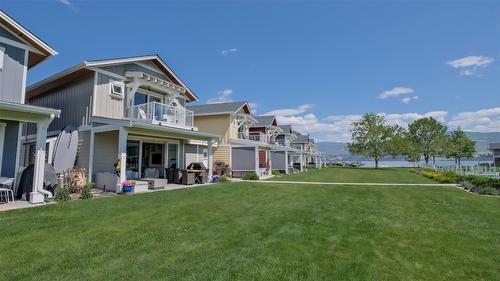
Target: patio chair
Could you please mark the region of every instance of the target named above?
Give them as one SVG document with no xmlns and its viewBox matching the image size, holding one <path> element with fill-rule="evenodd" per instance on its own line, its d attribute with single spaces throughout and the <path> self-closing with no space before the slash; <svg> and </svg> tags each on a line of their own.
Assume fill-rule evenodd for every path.
<svg viewBox="0 0 500 281">
<path fill-rule="evenodd" d="M 145 173 L 145 177 L 148 178 L 159 178 L 159 170 L 155 168 L 146 168 Z"/>
<path fill-rule="evenodd" d="M 179 169 L 172 169 L 173 173 L 173 183 L 178 184 L 180 184 L 182 180 L 182 175 Z"/>
<path fill-rule="evenodd" d="M 8 203 L 10 202 L 10 199 L 12 199 L 12 204 L 15 201 L 14 196 L 13 188 L 14 180 L 13 178 L 0 178 L 0 194 L 5 194 L 7 204 Z"/>
<path fill-rule="evenodd" d="M 195 178 L 196 177 L 195 173 L 190 173 L 186 170 L 181 170 L 182 176 L 182 184 L 185 185 L 191 185 L 196 183 Z"/>
<path fill-rule="evenodd" d="M 147 116 L 144 110 L 139 108 L 138 111 L 138 115 L 139 119 L 147 119 Z"/>
</svg>

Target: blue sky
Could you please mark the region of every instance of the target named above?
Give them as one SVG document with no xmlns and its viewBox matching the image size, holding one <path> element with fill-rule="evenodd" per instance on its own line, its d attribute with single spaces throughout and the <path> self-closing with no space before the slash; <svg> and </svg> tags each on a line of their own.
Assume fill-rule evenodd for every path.
<svg viewBox="0 0 500 281">
<path fill-rule="evenodd" d="M 29 84 L 84 60 L 158 53 L 198 95 L 203 103 L 236 100 L 249 100 L 258 114 L 271 113 L 279 115 L 279 122 L 291 124 L 321 140 L 348 141 L 350 123 L 366 112 L 385 113 L 390 122 L 403 125 L 423 116 L 434 116 L 453 128 L 459 126 L 472 131 L 500 131 L 500 2 L 410 2 L 267 2 L 235 2 L 85 1 L 58 0 L 48 1 L 0 1 L 2 9 L 55 48 L 59 55 L 32 69 L 29 75 Z"/>
</svg>

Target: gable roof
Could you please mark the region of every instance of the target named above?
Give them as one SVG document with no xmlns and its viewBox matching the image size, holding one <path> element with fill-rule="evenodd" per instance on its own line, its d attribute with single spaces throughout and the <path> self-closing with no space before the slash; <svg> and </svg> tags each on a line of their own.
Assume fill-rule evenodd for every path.
<svg viewBox="0 0 500 281">
<path fill-rule="evenodd" d="M 297 138 L 291 142 L 294 143 L 308 143 L 309 141 L 309 136 L 307 135 L 299 134 L 301 133 L 296 133 Z"/>
<path fill-rule="evenodd" d="M 276 117 L 274 116 L 254 116 L 257 122 L 253 127 L 265 127 L 276 126 Z"/>
<path fill-rule="evenodd" d="M 29 86 L 27 90 L 26 96 L 30 98 L 64 83 L 89 71 L 89 68 L 96 67 L 102 67 L 120 64 L 124 64 L 145 61 L 152 61 L 173 83 L 183 87 L 186 89 L 186 94 L 191 101 L 197 101 L 198 97 L 194 93 L 168 66 L 161 58 L 158 54 L 153 55 L 139 56 L 119 58 L 100 60 L 94 60 L 84 61 L 72 67 L 66 69 L 34 84 Z"/>
<path fill-rule="evenodd" d="M 252 113 L 251 112 L 250 108 L 247 102 L 243 101 L 238 102 L 220 103 L 209 104 L 197 105 L 192 105 L 185 107 L 189 110 L 193 111 L 195 115 L 209 115 L 230 114 L 235 114 L 242 109 L 248 114 Z"/>
<path fill-rule="evenodd" d="M 0 10 L 0 24 L 12 33 L 18 38 L 22 41 L 26 43 L 27 48 L 29 52 L 28 59 L 28 69 L 36 65 L 49 57 L 57 55 L 58 53 L 43 41 L 28 30 L 5 13 L 4 11 Z M 3 41 L 13 41 L 11 40 L 2 38 Z M 15 41 L 7 43 L 9 44 L 14 43 L 18 43 Z"/>
<path fill-rule="evenodd" d="M 294 133 L 293 132 L 292 127 L 291 125 L 279 125 L 279 126 L 283 131 L 283 133 L 290 134 Z"/>
</svg>

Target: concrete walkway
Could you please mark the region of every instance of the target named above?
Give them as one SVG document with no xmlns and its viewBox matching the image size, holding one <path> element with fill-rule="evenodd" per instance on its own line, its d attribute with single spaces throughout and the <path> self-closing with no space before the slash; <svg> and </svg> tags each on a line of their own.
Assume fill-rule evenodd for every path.
<svg viewBox="0 0 500 281">
<path fill-rule="evenodd" d="M 363 186 L 429 186 L 452 187 L 456 187 L 456 184 L 451 184 L 429 183 L 359 183 L 347 182 L 349 183 L 341 182 L 314 182 L 292 181 L 277 181 L 269 180 L 263 181 L 241 180 L 236 181 L 243 182 L 249 182 L 266 183 L 289 184 L 294 184 L 317 185 L 340 185 Z"/>
</svg>

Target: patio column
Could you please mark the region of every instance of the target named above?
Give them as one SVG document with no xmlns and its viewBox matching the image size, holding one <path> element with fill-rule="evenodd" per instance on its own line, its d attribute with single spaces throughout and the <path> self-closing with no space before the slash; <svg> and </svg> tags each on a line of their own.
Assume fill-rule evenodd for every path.
<svg viewBox="0 0 500 281">
<path fill-rule="evenodd" d="M 50 118 L 37 122 L 37 126 L 36 147 L 34 168 L 32 192 L 30 194 L 30 203 L 34 204 L 37 203 L 44 203 L 44 195 L 46 195 L 50 198 L 52 198 L 52 194 L 50 192 L 43 190 L 43 182 L 44 178 L 46 146 L 47 130 L 49 125 L 55 117 L 51 116 Z"/>
<path fill-rule="evenodd" d="M 255 172 L 259 177 L 259 149 L 256 145 L 255 150 Z"/>
<path fill-rule="evenodd" d="M 300 170 L 301 172 L 304 171 L 304 154 L 302 153 L 300 153 Z"/>
<path fill-rule="evenodd" d="M 288 174 L 289 173 L 288 164 L 289 160 L 288 162 L 288 152 L 286 149 L 284 153 L 285 170 L 285 174 Z"/>
<path fill-rule="evenodd" d="M 127 153 L 126 155 L 127 149 L 127 142 L 128 134 L 127 130 L 123 127 L 120 127 L 119 131 L 118 146 L 118 159 L 120 159 L 121 166 L 120 167 L 120 180 L 119 184 L 127 180 L 126 177 L 126 159 Z"/>
<path fill-rule="evenodd" d="M 272 153 L 269 149 L 267 152 L 268 157 L 269 169 L 269 175 L 272 175 Z"/>
<path fill-rule="evenodd" d="M 208 177 L 208 181 L 210 181 L 213 171 L 212 154 L 212 149 L 213 141 L 211 138 L 207 140 L 207 151 Z"/>
</svg>

